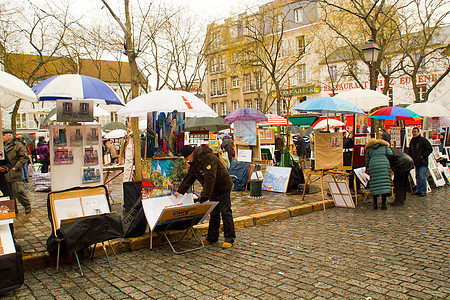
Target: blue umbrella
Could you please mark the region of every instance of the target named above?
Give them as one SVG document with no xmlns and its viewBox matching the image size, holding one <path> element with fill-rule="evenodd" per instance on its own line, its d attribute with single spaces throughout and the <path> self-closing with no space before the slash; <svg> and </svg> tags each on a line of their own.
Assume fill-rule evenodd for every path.
<svg viewBox="0 0 450 300">
<path fill-rule="evenodd" d="M 52 101 L 60 99 L 89 99 L 98 100 L 109 105 L 123 105 L 118 96 L 106 83 L 96 78 L 77 74 L 65 74 L 52 77 L 45 80 L 33 87 L 32 89 L 40 101 Z"/>
<path fill-rule="evenodd" d="M 339 98 L 331 97 L 321 97 L 317 98 L 312 98 L 297 105 L 293 107 L 294 110 L 301 111 L 305 111 L 325 113 L 337 113 L 360 114 L 364 114 L 363 111 L 353 104 L 345 100 Z"/>
</svg>

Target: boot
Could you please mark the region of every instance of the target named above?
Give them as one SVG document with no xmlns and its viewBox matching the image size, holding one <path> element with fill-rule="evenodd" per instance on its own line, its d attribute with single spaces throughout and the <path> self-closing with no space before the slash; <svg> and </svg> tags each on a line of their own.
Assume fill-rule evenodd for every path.
<svg viewBox="0 0 450 300">
<path fill-rule="evenodd" d="M 386 210 L 387 209 L 386 202 L 386 198 L 382 198 L 382 202 L 381 207 L 382 210 Z"/>
</svg>

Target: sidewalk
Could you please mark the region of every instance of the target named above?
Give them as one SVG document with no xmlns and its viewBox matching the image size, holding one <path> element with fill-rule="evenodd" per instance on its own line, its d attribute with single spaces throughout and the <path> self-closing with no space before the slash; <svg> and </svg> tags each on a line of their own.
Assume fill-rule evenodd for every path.
<svg viewBox="0 0 450 300">
<path fill-rule="evenodd" d="M 34 192 L 34 188 L 30 186 L 34 199 L 32 202 L 32 213 L 25 215 L 23 208 L 19 203 L 19 212 L 14 223 L 15 235 L 16 241 L 22 246 L 23 250 L 24 261 L 29 260 L 33 262 L 33 268 L 35 268 L 35 262 L 40 260 L 40 264 L 46 263 L 48 259 L 48 253 L 46 253 L 46 241 L 51 232 L 51 226 L 48 218 L 46 201 L 48 193 Z M 306 195 L 304 202 L 301 200 L 302 196 L 300 193 L 296 192 L 286 194 L 282 193 L 263 192 L 262 198 L 253 198 L 249 196 L 249 191 L 244 191 L 232 192 L 231 196 L 233 212 L 233 218 L 243 220 L 243 217 L 272 211 L 276 212 L 281 209 L 287 209 L 292 207 L 296 207 L 309 203 L 320 202 L 316 209 L 322 209 L 322 202 L 320 190 L 320 186 L 314 185 L 310 189 L 311 194 Z M 120 176 L 109 184 L 108 189 L 112 198 L 111 204 L 113 210 L 123 217 L 122 204 L 122 177 Z M 272 214 L 271 220 L 277 218 L 277 214 Z M 329 196 L 325 196 L 325 200 L 331 200 Z M 30 267 L 25 263 L 25 269 Z M 45 257 L 44 262 L 42 261 L 41 257 Z M 140 244 L 146 243 L 145 239 Z M 196 190 L 202 190 L 199 186 Z M 328 202 L 327 207 L 332 204 Z M 252 226 L 253 224 L 245 226 Z"/>
</svg>

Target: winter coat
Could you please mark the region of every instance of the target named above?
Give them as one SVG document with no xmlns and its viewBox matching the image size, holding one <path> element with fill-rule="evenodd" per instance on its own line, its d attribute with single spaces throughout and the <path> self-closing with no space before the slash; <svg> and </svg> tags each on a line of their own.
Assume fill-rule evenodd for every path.
<svg viewBox="0 0 450 300">
<path fill-rule="evenodd" d="M 112 142 L 108 141 L 105 145 L 106 145 L 106 149 L 108 154 L 110 154 L 111 158 L 114 159 L 118 157 L 117 151 L 114 144 Z"/>
<path fill-rule="evenodd" d="M 366 146 L 366 156 L 365 165 L 369 170 L 370 179 L 369 182 L 369 189 L 372 195 L 376 195 L 391 194 L 391 171 L 389 162 L 388 158 L 392 156 L 392 152 L 387 142 L 381 139 L 370 139 Z"/>
<path fill-rule="evenodd" d="M 411 139 L 409 147 L 409 153 L 413 160 L 416 167 L 427 166 L 428 166 L 428 157 L 433 151 L 432 147 L 429 141 L 423 137 L 419 135 L 418 137 L 415 137 Z"/>
<path fill-rule="evenodd" d="M 47 144 L 42 142 L 40 142 L 37 144 L 36 151 L 36 155 L 37 155 L 39 159 L 43 159 L 51 157 L 50 156 L 50 154 L 49 149 Z"/>
<path fill-rule="evenodd" d="M 230 160 L 233 156 L 233 141 L 230 136 L 225 136 L 222 141 L 222 143 L 221 148 L 227 152 L 228 153 L 228 157 Z"/>
<path fill-rule="evenodd" d="M 412 158 L 407 154 L 398 149 L 394 148 L 390 148 L 393 154 L 389 159 L 389 161 L 392 171 L 396 174 L 403 174 L 411 172 L 409 171 L 413 169 L 414 169 L 414 164 Z"/>
<path fill-rule="evenodd" d="M 200 196 L 209 199 L 231 190 L 233 184 L 230 176 L 227 170 L 218 157 L 214 155 L 211 149 L 206 145 L 200 145 L 194 152 L 193 161 L 190 165 L 188 173 L 183 180 L 178 190 L 178 193 L 182 194 L 186 193 L 190 186 L 194 183 L 196 179 L 200 182 L 203 187 L 203 189 Z"/>
<path fill-rule="evenodd" d="M 29 160 L 28 155 L 28 151 L 26 147 L 21 142 L 14 138 L 9 142 L 9 143 L 5 145 L 5 150 L 9 160 L 11 163 L 12 167 L 8 173 L 6 173 L 6 177 L 9 182 L 14 182 L 18 181 L 23 180 L 23 175 L 22 170 L 23 166 L 27 164 Z"/>
</svg>

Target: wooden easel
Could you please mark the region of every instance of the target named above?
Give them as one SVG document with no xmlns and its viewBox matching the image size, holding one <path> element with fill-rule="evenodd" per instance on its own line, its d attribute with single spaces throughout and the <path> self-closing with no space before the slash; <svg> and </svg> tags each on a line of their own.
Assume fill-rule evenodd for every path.
<svg viewBox="0 0 450 300">
<path fill-rule="evenodd" d="M 320 180 L 321 186 L 321 191 L 322 195 L 323 205 L 324 210 L 326 209 L 325 207 L 325 203 L 323 187 L 323 176 L 327 175 L 326 174 L 324 170 L 304 170 L 304 171 L 307 176 L 307 180 L 306 178 L 305 185 L 303 191 L 302 201 L 304 200 L 306 192 L 307 187 L 318 180 Z M 316 175 L 320 177 L 313 180 L 311 178 L 312 175 Z"/>
</svg>

